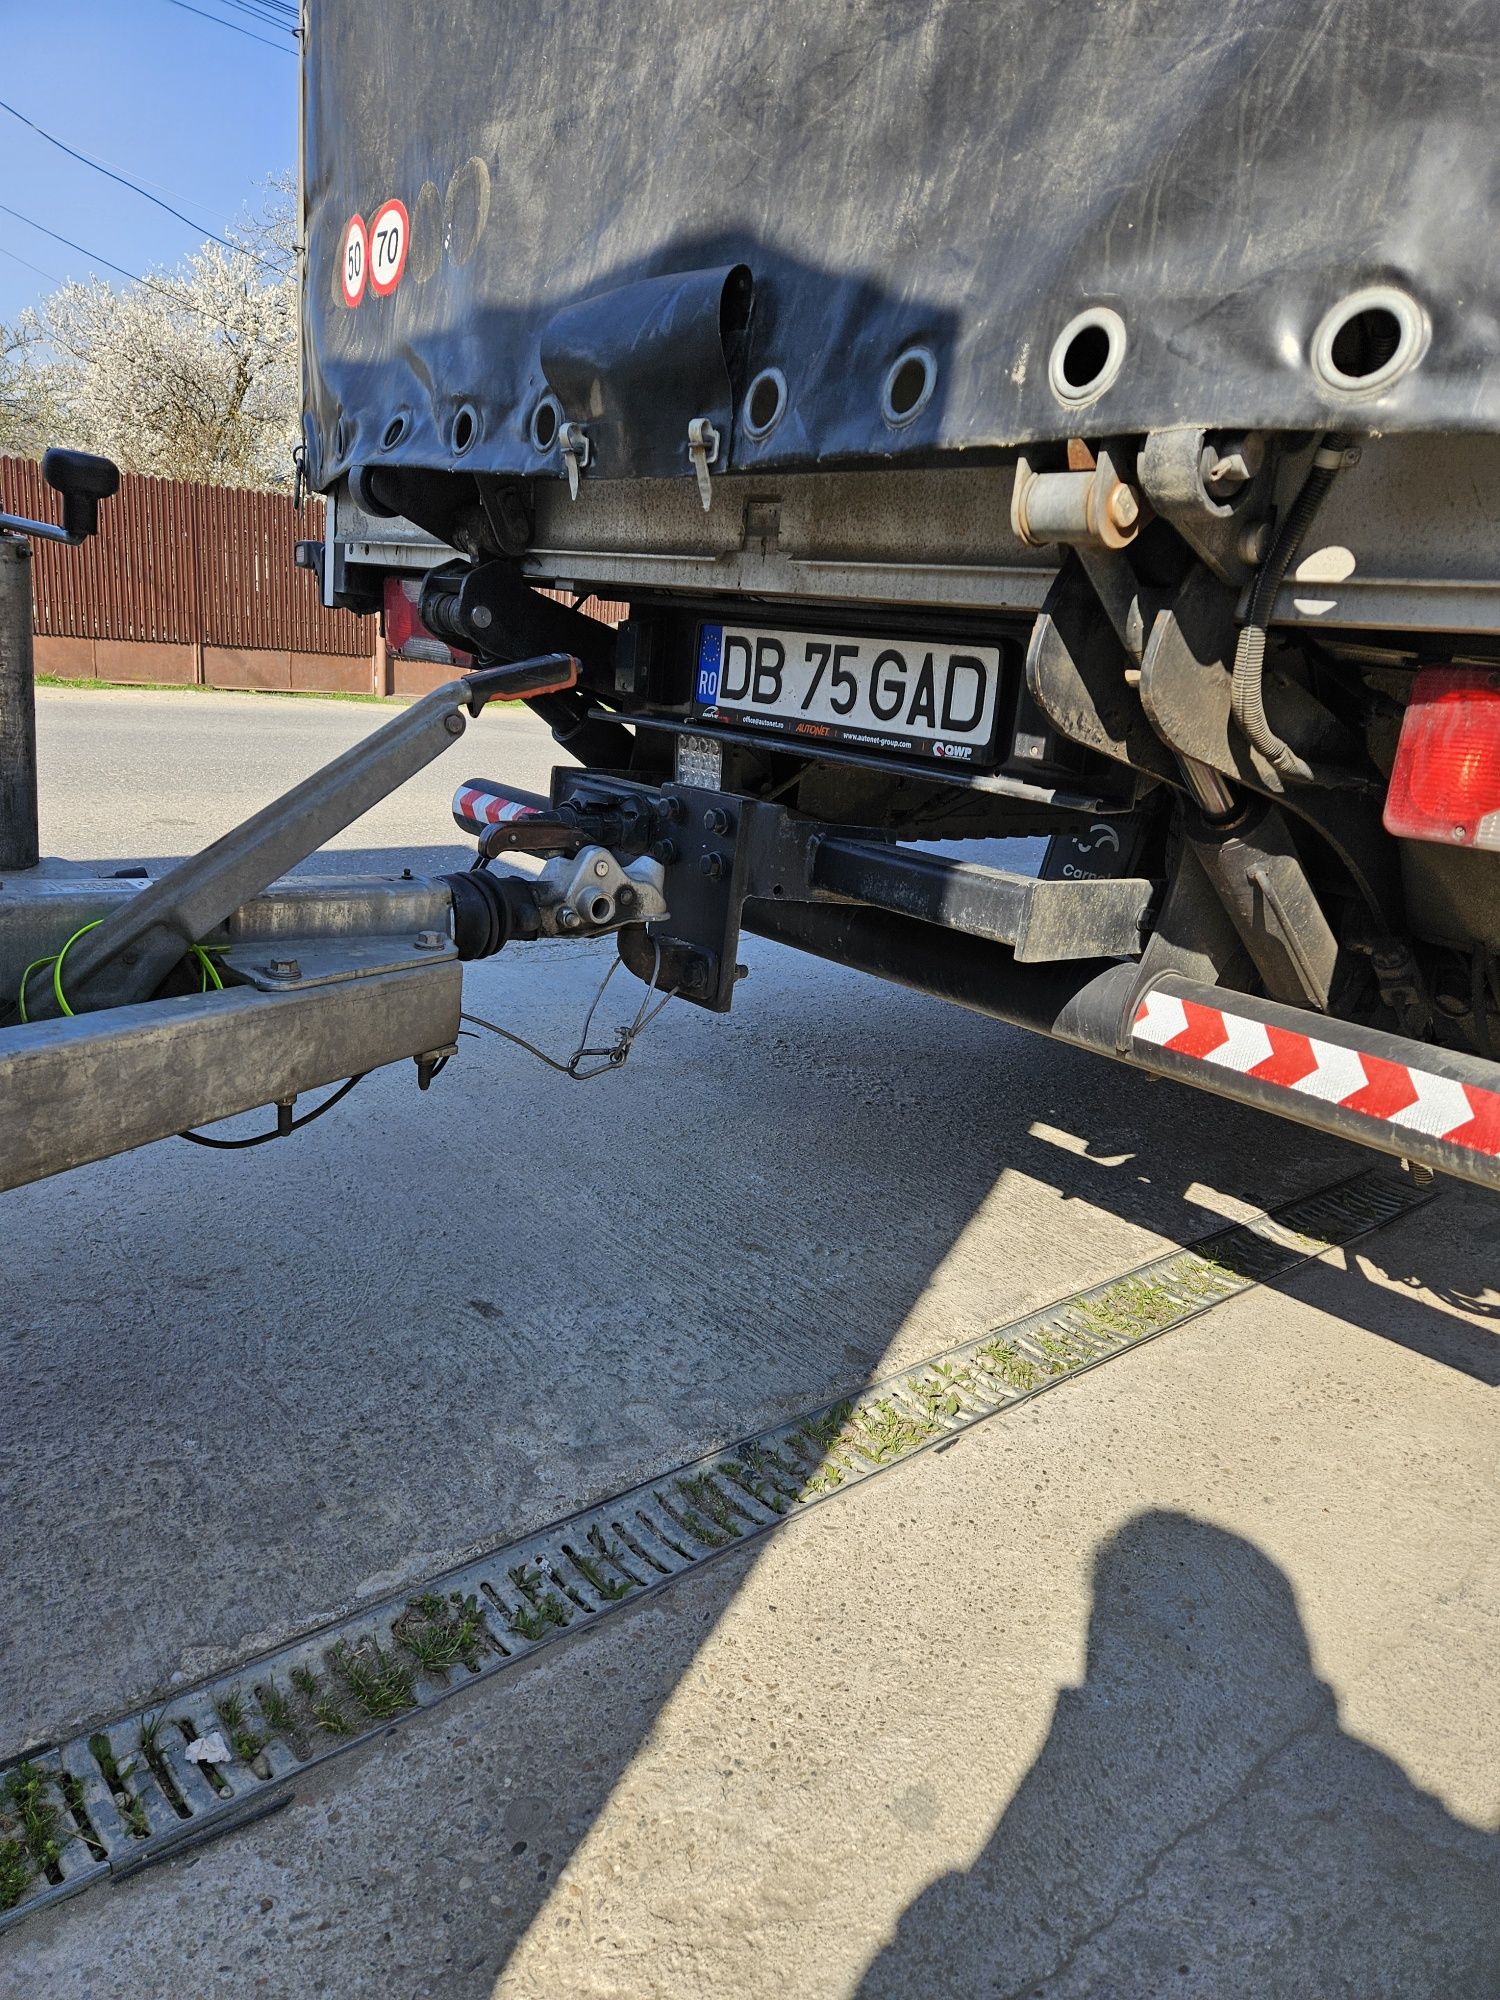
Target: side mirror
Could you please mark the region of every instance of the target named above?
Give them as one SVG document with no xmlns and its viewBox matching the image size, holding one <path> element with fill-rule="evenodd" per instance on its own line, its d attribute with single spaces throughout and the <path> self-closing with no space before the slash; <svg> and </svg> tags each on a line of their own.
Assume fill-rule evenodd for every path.
<svg viewBox="0 0 1500 2000">
<path fill-rule="evenodd" d="M 45 453 L 41 462 L 44 479 L 63 497 L 63 528 L 68 540 L 77 543 L 92 535 L 97 530 L 99 501 L 114 495 L 118 490 L 120 474 L 116 465 L 106 458 L 77 451 L 53 448 Z"/>
</svg>

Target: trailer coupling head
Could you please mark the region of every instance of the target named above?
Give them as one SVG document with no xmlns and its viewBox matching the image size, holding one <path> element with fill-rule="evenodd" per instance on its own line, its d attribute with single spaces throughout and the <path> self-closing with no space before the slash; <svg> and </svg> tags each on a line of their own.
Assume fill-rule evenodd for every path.
<svg viewBox="0 0 1500 2000">
<path fill-rule="evenodd" d="M 514 939 L 599 936 L 628 925 L 654 922 L 668 916 L 662 861 L 650 852 L 670 816 L 669 802 L 631 796 L 604 804 L 566 803 L 556 807 L 536 795 L 503 790 L 487 781 L 470 779 L 457 789 L 452 807 L 457 825 L 479 836 L 479 856 L 470 871 L 439 877 L 452 895 L 454 943 L 461 960 L 490 957 Z M 490 864 L 502 855 L 519 853 L 550 857 L 536 876 L 494 870 Z"/>
</svg>

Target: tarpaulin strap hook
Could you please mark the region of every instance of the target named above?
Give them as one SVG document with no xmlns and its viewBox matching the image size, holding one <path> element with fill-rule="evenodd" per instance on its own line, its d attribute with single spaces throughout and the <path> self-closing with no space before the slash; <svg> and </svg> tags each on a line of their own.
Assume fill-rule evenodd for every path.
<svg viewBox="0 0 1500 2000">
<path fill-rule="evenodd" d="M 688 449 L 695 471 L 703 509 L 708 512 L 712 503 L 712 492 L 709 467 L 718 461 L 721 436 L 708 417 L 697 417 L 690 420 L 688 426 Z"/>
<path fill-rule="evenodd" d="M 576 502 L 579 494 L 580 473 L 591 463 L 592 453 L 591 440 L 583 426 L 575 422 L 566 422 L 559 429 L 560 448 L 564 458 L 571 499 Z"/>
</svg>

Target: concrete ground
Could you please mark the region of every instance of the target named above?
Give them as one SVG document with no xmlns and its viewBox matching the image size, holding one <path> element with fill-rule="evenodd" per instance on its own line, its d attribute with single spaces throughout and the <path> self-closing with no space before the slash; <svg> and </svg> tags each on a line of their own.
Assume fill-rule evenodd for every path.
<svg viewBox="0 0 1500 2000">
<path fill-rule="evenodd" d="M 1452 1188 L 1400 1224 L 852 1491 L 572 1641 L 305 1777 L 285 1812 L 113 1888 L 98 1888 L 0 1938 L 0 1997 L 41 1996 L 859 1996 L 1468 1996 L 1500 1993 L 1499 1208 Z M 1363 1163 L 1351 1150 L 749 939 L 750 975 L 727 1022 L 670 1007 L 620 1074 L 578 1088 L 502 1044 L 471 1044 L 426 1097 L 393 1071 L 288 1145 L 223 1158 L 169 1144 L 0 1198 L 0 1444 L 6 1505 L 0 1568 L 0 1759 L 239 1658 L 458 1558 Z M 257 698 L 43 690 L 44 845 L 65 855 L 150 860 L 205 840 L 383 718 L 379 708 Z M 488 715 L 456 750 L 338 842 L 337 868 L 456 862 L 446 798 L 470 774 L 540 783 L 551 747 L 530 721 Z M 564 1050 L 608 955 L 562 944 L 509 953 L 470 972 L 469 1005 Z"/>
</svg>

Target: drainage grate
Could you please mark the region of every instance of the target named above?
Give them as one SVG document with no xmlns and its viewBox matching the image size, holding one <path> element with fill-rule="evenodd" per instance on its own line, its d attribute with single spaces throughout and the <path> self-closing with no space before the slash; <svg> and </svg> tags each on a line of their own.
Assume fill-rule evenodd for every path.
<svg viewBox="0 0 1500 2000">
<path fill-rule="evenodd" d="M 423 1592 L 388 1600 L 200 1686 L 13 1764 L 0 1778 L 0 1929 L 107 1876 L 120 1876 L 288 1802 L 288 1782 L 304 1770 L 672 1580 L 820 1500 L 1300 1264 L 1389 1222 L 1430 1197 L 1407 1178 L 1380 1167 L 1179 1250 L 781 1426 L 710 1455 L 434 1578 Z M 229 1758 L 220 1764 L 190 1759 L 189 1744 L 217 1733 Z"/>
</svg>

